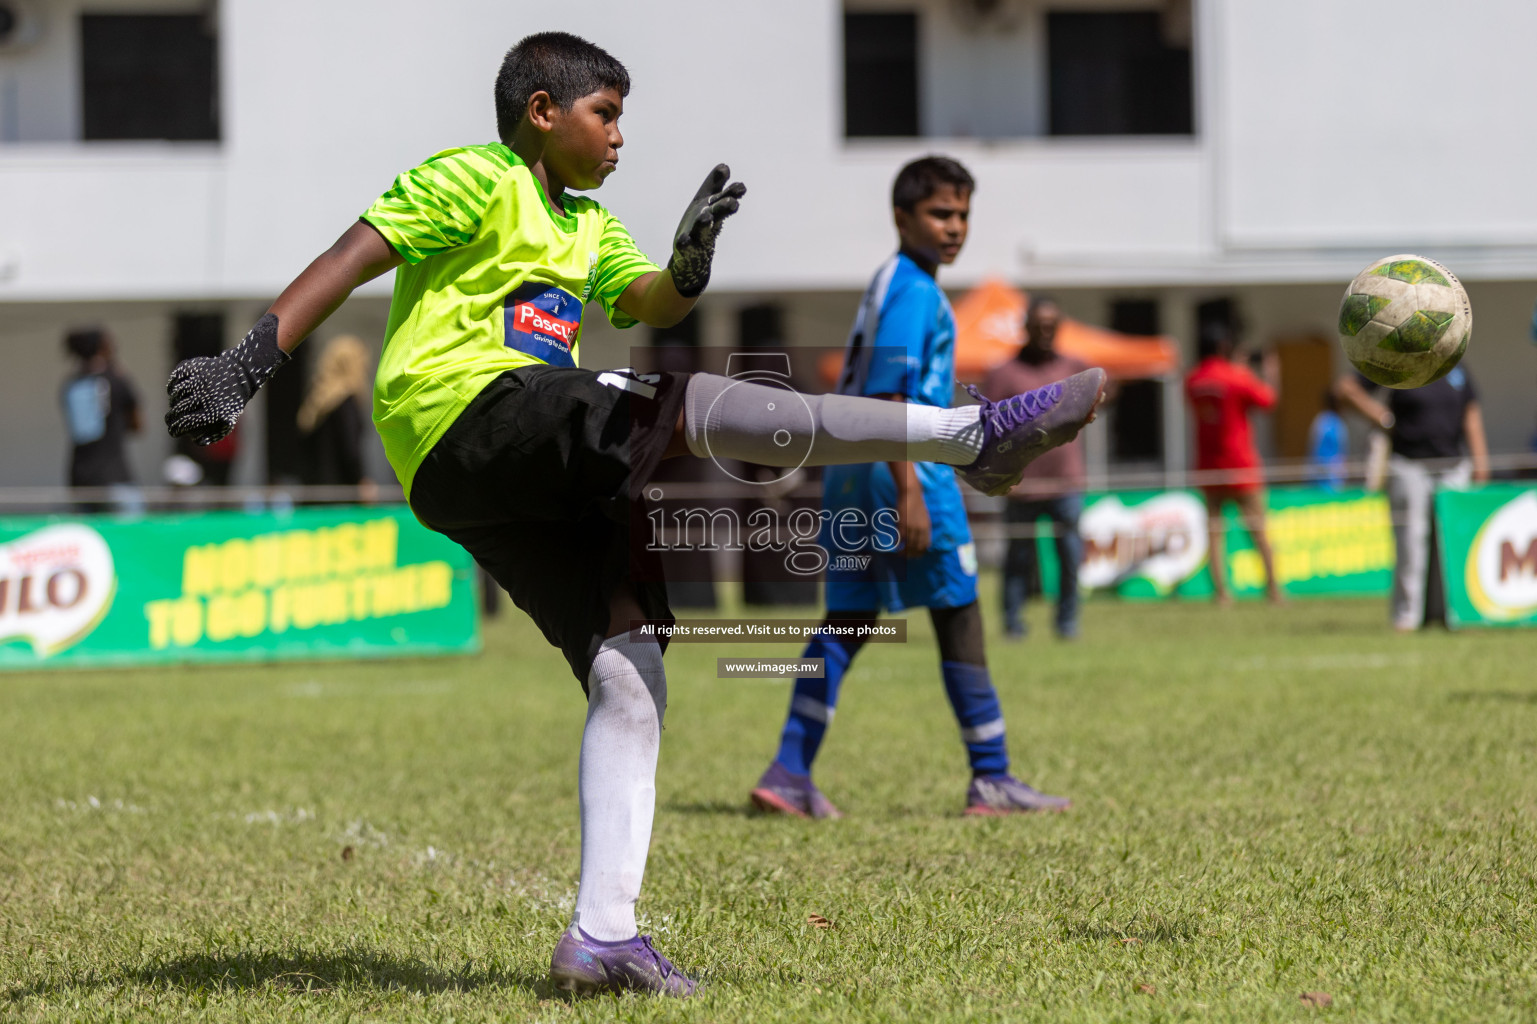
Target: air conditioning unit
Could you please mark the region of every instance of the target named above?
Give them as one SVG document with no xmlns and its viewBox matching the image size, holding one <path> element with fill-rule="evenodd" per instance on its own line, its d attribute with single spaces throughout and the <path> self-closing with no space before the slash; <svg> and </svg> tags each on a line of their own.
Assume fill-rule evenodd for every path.
<svg viewBox="0 0 1537 1024">
<path fill-rule="evenodd" d="M 17 53 L 36 43 L 43 36 L 44 20 L 40 10 L 33 0 L 0 0 L 0 55 Z"/>
</svg>

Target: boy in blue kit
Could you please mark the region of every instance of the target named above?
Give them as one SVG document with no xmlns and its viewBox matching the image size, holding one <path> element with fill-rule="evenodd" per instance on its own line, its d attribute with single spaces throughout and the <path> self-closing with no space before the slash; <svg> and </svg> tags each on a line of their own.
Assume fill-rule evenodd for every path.
<svg viewBox="0 0 1537 1024">
<path fill-rule="evenodd" d="M 587 195 L 617 169 L 629 72 L 603 49 L 567 33 L 545 32 L 522 39 L 504 58 L 495 86 L 498 141 L 444 150 L 408 171 L 282 292 L 240 344 L 215 357 L 186 360 L 171 372 L 166 421 L 172 435 L 211 444 L 229 433 L 247 403 L 310 334 L 362 283 L 394 270 L 395 285 L 373 397 L 373 421 L 417 519 L 465 547 L 563 654 L 588 698 L 580 761 L 581 862 L 574 913 L 551 956 L 550 979 L 570 991 L 627 988 L 687 997 L 695 983 L 638 933 L 635 914 L 653 826 L 656 767 L 667 694 L 662 642 L 632 626 L 673 620 L 655 554 L 629 540 L 645 513 L 644 488 L 661 458 L 716 456 L 771 466 L 834 464 L 916 456 L 956 465 L 973 487 L 999 493 L 1013 486 L 1032 457 L 1075 436 L 1102 398 L 1104 378 L 1081 375 L 1022 396 L 960 409 L 920 408 L 839 395 L 807 396 L 790 410 L 780 389 L 709 374 L 596 371 L 579 367 L 583 312 L 595 307 L 616 326 L 677 324 L 709 282 L 717 234 L 747 190 L 718 165 L 686 206 L 665 268 L 643 255 L 617 217 Z M 808 427 L 809 446 L 785 446 L 778 438 Z"/>
<path fill-rule="evenodd" d="M 1010 775 L 1001 707 L 987 669 L 976 585 L 977 561 L 959 483 L 952 467 L 931 462 L 897 461 L 829 467 L 823 479 L 824 545 L 832 559 L 826 577 L 827 624 L 873 624 L 881 610 L 928 607 L 939 648 L 943 681 L 969 756 L 972 777 L 964 812 L 971 816 L 1067 809 L 1069 800 L 1040 793 Z M 939 266 L 954 263 L 966 238 L 974 180 L 959 162 L 931 155 L 903 166 L 893 186 L 892 205 L 901 249 L 878 270 L 859 309 L 848 344 L 839 393 L 941 408 L 949 406 L 954 388 L 955 323 L 949 304 L 935 278 Z M 846 631 L 814 637 L 802 657 L 824 661 L 824 677 L 797 679 L 778 754 L 751 793 L 752 802 L 762 810 L 799 817 L 836 818 L 842 814 L 810 780 L 811 766 L 835 711 L 840 685 L 864 639 Z M 901 550 L 889 551 L 890 529 L 880 529 L 895 518 Z"/>
</svg>

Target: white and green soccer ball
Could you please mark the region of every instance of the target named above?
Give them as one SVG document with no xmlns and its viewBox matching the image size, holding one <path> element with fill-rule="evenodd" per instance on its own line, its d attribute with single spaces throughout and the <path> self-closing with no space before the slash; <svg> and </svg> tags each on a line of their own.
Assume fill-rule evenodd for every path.
<svg viewBox="0 0 1537 1024">
<path fill-rule="evenodd" d="M 1406 253 L 1382 259 L 1365 268 L 1350 284 L 1340 307 L 1339 334 L 1347 358 L 1363 375 L 1379 385 L 1403 389 L 1425 386 L 1450 372 L 1464 355 L 1471 337 L 1472 315 L 1467 292 L 1450 270 L 1433 260 Z"/>
</svg>

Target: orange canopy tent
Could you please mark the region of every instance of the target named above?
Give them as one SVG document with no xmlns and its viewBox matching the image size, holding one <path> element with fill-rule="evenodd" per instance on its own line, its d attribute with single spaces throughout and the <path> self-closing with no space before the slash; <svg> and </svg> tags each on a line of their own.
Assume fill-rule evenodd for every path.
<svg viewBox="0 0 1537 1024">
<path fill-rule="evenodd" d="M 1015 356 L 1024 342 L 1023 323 L 1027 300 L 1026 294 L 994 278 L 982 282 L 953 306 L 957 328 L 956 351 L 956 375 L 962 381 L 979 381 L 991 368 Z M 1174 372 L 1179 368 L 1179 344 L 1168 336 L 1133 336 L 1097 327 L 1064 317 L 1060 322 L 1055 341 L 1055 350 L 1087 364 L 1104 368 L 1115 379 L 1158 378 Z"/>
<path fill-rule="evenodd" d="M 990 369 L 1016 356 L 1024 341 L 1023 323 L 1027 300 L 1026 294 L 996 279 L 986 279 L 953 306 L 957 329 L 955 349 L 957 379 L 962 382 L 979 382 Z M 1179 342 L 1168 336 L 1135 336 L 1105 329 L 1062 317 L 1055 340 L 1055 349 L 1088 365 L 1102 367 L 1115 379 L 1129 380 L 1165 377 L 1179 369 Z M 843 359 L 843 352 L 828 352 L 818 361 L 819 373 L 830 384 L 838 379 Z"/>
</svg>

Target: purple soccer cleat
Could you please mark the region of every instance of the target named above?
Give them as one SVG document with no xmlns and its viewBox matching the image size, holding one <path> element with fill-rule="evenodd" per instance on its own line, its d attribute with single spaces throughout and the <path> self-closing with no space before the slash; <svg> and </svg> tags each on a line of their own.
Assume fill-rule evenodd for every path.
<svg viewBox="0 0 1537 1024">
<path fill-rule="evenodd" d="M 1092 421 L 1105 389 L 1108 374 L 1101 368 L 1091 368 L 1060 381 L 996 402 L 986 399 L 970 384 L 966 389 L 981 402 L 980 421 L 984 431 L 982 451 L 975 462 L 956 471 L 972 487 L 988 495 L 1002 496 L 1019 483 L 1025 466 L 1044 452 L 1072 440 L 1087 423 Z"/>
<path fill-rule="evenodd" d="M 1024 813 L 1066 811 L 1072 804 L 1068 798 L 1044 794 L 1010 775 L 998 775 L 979 775 L 974 777 L 967 792 L 967 805 L 963 814 L 977 816 L 995 816 Z"/>
<path fill-rule="evenodd" d="M 810 776 L 793 774 L 776 760 L 763 774 L 750 796 L 752 803 L 762 811 L 796 817 L 819 819 L 838 819 L 843 815 L 812 782 Z"/>
<path fill-rule="evenodd" d="M 697 983 L 685 975 L 652 946 L 650 936 L 641 935 L 629 940 L 614 942 L 594 940 L 574 924 L 562 936 L 552 954 L 550 980 L 561 991 L 583 994 L 605 991 L 635 990 L 686 999 L 696 993 Z"/>
</svg>

